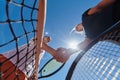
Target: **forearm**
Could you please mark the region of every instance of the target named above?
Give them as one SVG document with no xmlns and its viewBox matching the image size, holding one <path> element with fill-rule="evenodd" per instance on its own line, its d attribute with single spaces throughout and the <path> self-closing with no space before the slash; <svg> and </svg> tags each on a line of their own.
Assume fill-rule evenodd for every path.
<svg viewBox="0 0 120 80">
<path fill-rule="evenodd" d="M 82 43 L 78 44 L 78 48 L 81 50 L 87 49 L 86 48 L 92 41 L 92 39 L 88 38 L 86 38 Z"/>
<path fill-rule="evenodd" d="M 50 53 L 53 57 L 55 53 L 56 55 L 56 50 L 44 43 L 43 42 L 42 49 L 43 49 L 49 53 Z"/>
</svg>

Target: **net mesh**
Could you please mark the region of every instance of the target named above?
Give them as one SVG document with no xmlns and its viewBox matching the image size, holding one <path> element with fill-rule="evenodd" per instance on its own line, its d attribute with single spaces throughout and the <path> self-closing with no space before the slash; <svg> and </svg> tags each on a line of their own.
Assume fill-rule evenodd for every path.
<svg viewBox="0 0 120 80">
<path fill-rule="evenodd" d="M 94 45 L 90 45 L 93 47 L 88 47 L 91 48 L 86 51 L 82 51 L 76 59 L 72 65 L 70 69 L 66 78 L 66 80 L 119 80 L 120 78 L 120 21 L 114 25 L 109 29 L 105 32 L 102 32 L 105 34 L 103 34 L 92 43 Z"/>
<path fill-rule="evenodd" d="M 29 77 L 34 74 L 35 70 L 35 63 L 36 45 L 36 40 L 38 40 L 34 37 L 36 37 L 36 24 L 38 20 L 37 21 L 38 5 L 38 1 L 40 0 L 0 0 L 0 5 L 2 5 L 2 7 L 0 7 L 0 31 L 0 36 L 2 37 L 0 40 L 0 79 L 3 80 L 9 80 L 11 76 L 13 79 L 10 80 L 19 80 L 22 74 L 24 73 L 27 77 Z M 4 66 L 8 63 L 11 63 L 11 65 L 10 65 L 6 67 Z M 16 76 L 13 77 L 14 73 Z M 19 71 L 23 71 L 23 73 L 22 73 Z M 12 65 L 13 62 L 14 65 Z M 4 60 L 3 58 L 4 55 Z M 9 70 L 9 74 L 8 72 Z M 10 61 L 12 62 L 9 62 Z"/>
</svg>

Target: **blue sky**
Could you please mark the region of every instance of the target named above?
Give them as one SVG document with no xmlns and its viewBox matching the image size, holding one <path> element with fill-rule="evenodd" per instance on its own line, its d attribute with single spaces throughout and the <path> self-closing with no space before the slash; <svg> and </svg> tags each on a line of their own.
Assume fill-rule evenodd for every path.
<svg viewBox="0 0 120 80">
<path fill-rule="evenodd" d="M 47 3 L 47 15 L 46 19 L 45 32 L 48 32 L 48 35 L 50 35 L 52 39 L 52 40 L 49 45 L 53 46 L 52 47 L 56 48 L 60 46 L 68 47 L 66 45 L 66 41 L 70 41 L 68 40 L 69 38 L 69 34 L 71 30 L 72 30 L 74 26 L 81 22 L 81 17 L 83 12 L 87 10 L 89 8 L 95 5 L 97 4 L 95 3 L 97 3 L 101 0 L 88 0 L 90 1 L 86 0 L 81 0 L 83 1 L 79 0 L 48 0 Z"/>
</svg>

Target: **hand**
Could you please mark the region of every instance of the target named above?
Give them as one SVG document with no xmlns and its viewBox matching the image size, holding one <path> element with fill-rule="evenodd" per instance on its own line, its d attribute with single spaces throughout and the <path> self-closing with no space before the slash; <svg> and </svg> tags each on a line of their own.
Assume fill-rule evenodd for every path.
<svg viewBox="0 0 120 80">
<path fill-rule="evenodd" d="M 56 54 L 53 55 L 54 59 L 56 59 L 56 61 L 64 63 L 65 62 L 68 60 L 71 54 L 69 50 L 64 48 L 59 48 L 56 50 Z"/>
</svg>

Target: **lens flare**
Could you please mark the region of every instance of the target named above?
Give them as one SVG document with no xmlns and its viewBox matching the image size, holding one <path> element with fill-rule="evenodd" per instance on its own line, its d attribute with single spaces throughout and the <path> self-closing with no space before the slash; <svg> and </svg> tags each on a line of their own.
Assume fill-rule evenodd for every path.
<svg viewBox="0 0 120 80">
<path fill-rule="evenodd" d="M 73 49 L 77 49 L 78 42 L 76 41 L 73 41 L 69 42 L 69 43 L 68 47 Z"/>
</svg>

